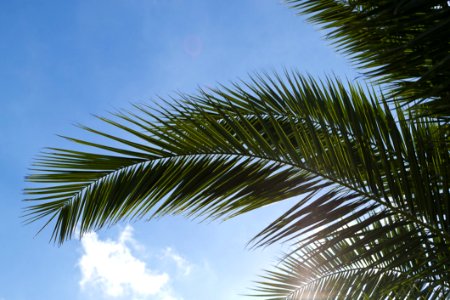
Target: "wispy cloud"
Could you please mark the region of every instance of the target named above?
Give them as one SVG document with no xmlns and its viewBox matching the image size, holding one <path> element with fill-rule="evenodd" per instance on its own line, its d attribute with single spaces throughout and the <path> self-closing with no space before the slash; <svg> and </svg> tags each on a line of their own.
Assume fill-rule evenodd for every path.
<svg viewBox="0 0 450 300">
<path fill-rule="evenodd" d="M 166 247 L 163 253 L 163 259 L 168 259 L 174 262 L 178 269 L 181 273 L 182 275 L 187 276 L 191 274 L 192 268 L 192 264 L 175 251 L 172 247 Z"/>
<path fill-rule="evenodd" d="M 138 252 L 142 253 L 144 247 L 137 242 L 133 237 L 133 227 L 127 226 L 120 234 L 116 240 L 107 239 L 102 241 L 95 233 L 88 234 L 83 237 L 82 242 L 83 254 L 79 261 L 79 266 L 82 277 L 80 281 L 80 287 L 84 290 L 94 290 L 101 293 L 105 299 L 124 297 L 135 300 L 182 300 L 173 295 L 169 284 L 170 276 L 167 272 L 162 272 L 151 268 L 146 261 L 138 257 L 134 252 Z M 191 266 L 189 262 L 171 248 L 166 248 L 163 253 L 162 259 L 170 260 L 174 262 L 177 267 L 177 271 L 188 276 Z"/>
</svg>

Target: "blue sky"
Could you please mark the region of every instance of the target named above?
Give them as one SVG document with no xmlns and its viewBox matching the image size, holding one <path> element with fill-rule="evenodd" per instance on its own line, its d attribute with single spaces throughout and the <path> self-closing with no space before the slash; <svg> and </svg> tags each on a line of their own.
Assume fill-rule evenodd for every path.
<svg viewBox="0 0 450 300">
<path fill-rule="evenodd" d="M 35 236 L 40 224 L 23 225 L 20 216 L 24 206 L 22 190 L 26 185 L 24 178 L 35 156 L 46 146 L 70 146 L 55 134 L 83 137 L 84 133 L 75 127 L 75 122 L 101 127 L 91 114 L 105 115 L 116 108 L 131 108 L 131 103 L 144 103 L 159 96 L 168 97 L 178 91 L 192 93 L 199 87 L 209 87 L 247 78 L 251 73 L 295 68 L 301 72 L 319 76 L 332 73 L 352 79 L 357 76 L 346 60 L 335 52 L 312 26 L 277 0 L 239 0 L 222 1 L 200 0 L 151 0 L 7 1 L 0 1 L 0 166 L 2 170 L 0 184 L 0 235 L 2 242 L 0 249 L 0 300 L 45 299 L 79 299 L 200 300 L 208 299 L 231 300 L 245 299 L 241 294 L 246 293 L 261 270 L 270 266 L 280 252 L 280 246 L 249 251 L 244 247 L 250 238 L 288 207 L 288 203 L 269 207 L 226 222 L 201 223 L 174 217 L 146 223 L 121 224 L 88 236 L 84 241 L 74 240 L 59 247 L 49 242 L 49 229 Z"/>
</svg>

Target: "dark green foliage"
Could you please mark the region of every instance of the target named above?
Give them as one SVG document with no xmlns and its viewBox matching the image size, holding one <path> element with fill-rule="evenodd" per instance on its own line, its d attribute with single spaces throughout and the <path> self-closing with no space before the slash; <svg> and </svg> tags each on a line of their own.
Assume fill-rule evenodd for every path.
<svg viewBox="0 0 450 300">
<path fill-rule="evenodd" d="M 324 29 L 328 29 L 327 37 L 335 44 L 340 51 L 348 55 L 368 75 L 377 79 L 382 83 L 392 87 L 398 101 L 414 105 L 415 112 L 419 114 L 447 118 L 450 114 L 450 11 L 449 2 L 445 0 L 383 0 L 379 1 L 365 0 L 288 0 L 286 1 L 300 12 L 309 16 L 309 20 L 315 23 L 322 24 Z"/>
<path fill-rule="evenodd" d="M 114 147 L 76 139 L 71 141 L 112 154 L 59 149 L 51 149 L 36 162 L 36 174 L 27 177 L 30 182 L 45 183 L 45 187 L 26 189 L 32 203 L 26 210 L 31 221 L 42 218 L 54 221 L 53 238 L 61 243 L 72 236 L 77 228 L 83 233 L 103 227 L 124 219 L 143 218 L 173 214 L 210 218 L 228 218 L 294 196 L 302 196 L 294 207 L 261 232 L 254 240 L 255 246 L 290 240 L 293 244 L 293 253 L 279 270 L 270 273 L 260 290 L 264 296 L 274 295 L 278 299 L 310 289 L 311 285 L 295 287 L 288 283 L 292 272 L 307 282 L 327 282 L 324 286 L 315 286 L 315 290 L 336 293 L 330 286 L 343 279 L 357 281 L 363 289 L 351 288 L 355 295 L 366 294 L 367 284 L 374 284 L 374 276 L 388 276 L 390 284 L 378 293 L 400 293 L 402 283 L 418 285 L 420 293 L 433 293 L 436 284 L 448 293 L 448 286 L 440 284 L 449 279 L 450 249 L 448 146 L 448 132 L 445 124 L 427 121 L 411 123 L 406 121 L 401 110 L 396 109 L 396 118 L 380 98 L 357 85 L 343 84 L 335 79 L 320 83 L 293 73 L 283 78 L 260 78 L 247 85 L 208 91 L 172 102 L 157 110 L 147 107 L 136 107 L 136 111 L 119 113 L 112 119 L 101 119 L 135 137 L 136 142 L 84 127 L 88 131 L 123 146 Z M 329 276 L 337 271 L 345 277 Z M 314 272 L 299 272 L 310 267 Z"/>
</svg>

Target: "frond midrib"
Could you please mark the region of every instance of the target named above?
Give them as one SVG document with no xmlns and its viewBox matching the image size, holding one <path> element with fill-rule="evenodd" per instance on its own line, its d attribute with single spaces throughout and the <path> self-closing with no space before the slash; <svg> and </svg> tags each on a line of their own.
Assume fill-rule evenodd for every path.
<svg viewBox="0 0 450 300">
<path fill-rule="evenodd" d="M 450 239 L 450 235 L 433 227 L 410 214 L 394 206 L 388 202 L 383 200 L 383 198 L 379 198 L 374 195 L 361 190 L 342 181 L 307 166 L 292 162 L 285 161 L 278 158 L 266 157 L 260 155 L 228 152 L 210 152 L 208 153 L 198 153 L 176 154 L 144 161 L 126 166 L 115 170 L 89 183 L 69 199 L 60 207 L 60 211 L 66 207 L 70 206 L 77 198 L 81 200 L 81 195 L 92 186 L 112 176 L 129 168 L 140 166 L 153 162 L 162 160 L 193 157 L 204 156 L 220 156 L 229 157 L 233 156 L 270 161 L 284 165 L 300 169 L 339 185 L 352 191 L 358 194 L 360 197 L 372 200 L 403 216 L 410 221 L 420 225 L 425 228 L 438 235 L 443 235 Z"/>
</svg>

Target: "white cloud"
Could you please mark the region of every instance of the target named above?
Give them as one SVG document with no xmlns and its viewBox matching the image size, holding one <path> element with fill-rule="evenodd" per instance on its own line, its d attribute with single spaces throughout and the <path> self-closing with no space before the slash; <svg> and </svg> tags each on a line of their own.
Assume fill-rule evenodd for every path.
<svg viewBox="0 0 450 300">
<path fill-rule="evenodd" d="M 178 269 L 181 273 L 182 275 L 187 276 L 191 273 L 192 269 L 192 264 L 189 262 L 179 254 L 173 249 L 171 247 L 167 247 L 164 251 L 163 258 L 166 258 L 172 260 L 176 265 Z"/>
<path fill-rule="evenodd" d="M 120 234 L 117 240 L 100 240 L 96 233 L 91 233 L 84 236 L 81 242 L 83 250 L 83 254 L 79 261 L 79 266 L 82 277 L 79 283 L 83 290 L 89 289 L 98 291 L 102 294 L 104 298 L 109 299 L 124 297 L 135 300 L 182 300 L 174 296 L 169 285 L 170 277 L 168 273 L 150 269 L 146 262 L 134 255 L 133 250 L 137 250 L 142 253 L 143 246 L 133 239 L 133 227 L 127 226 Z M 191 264 L 172 249 L 167 247 L 164 252 L 163 259 L 169 259 L 175 262 L 177 269 L 184 274 L 189 274 Z"/>
</svg>

